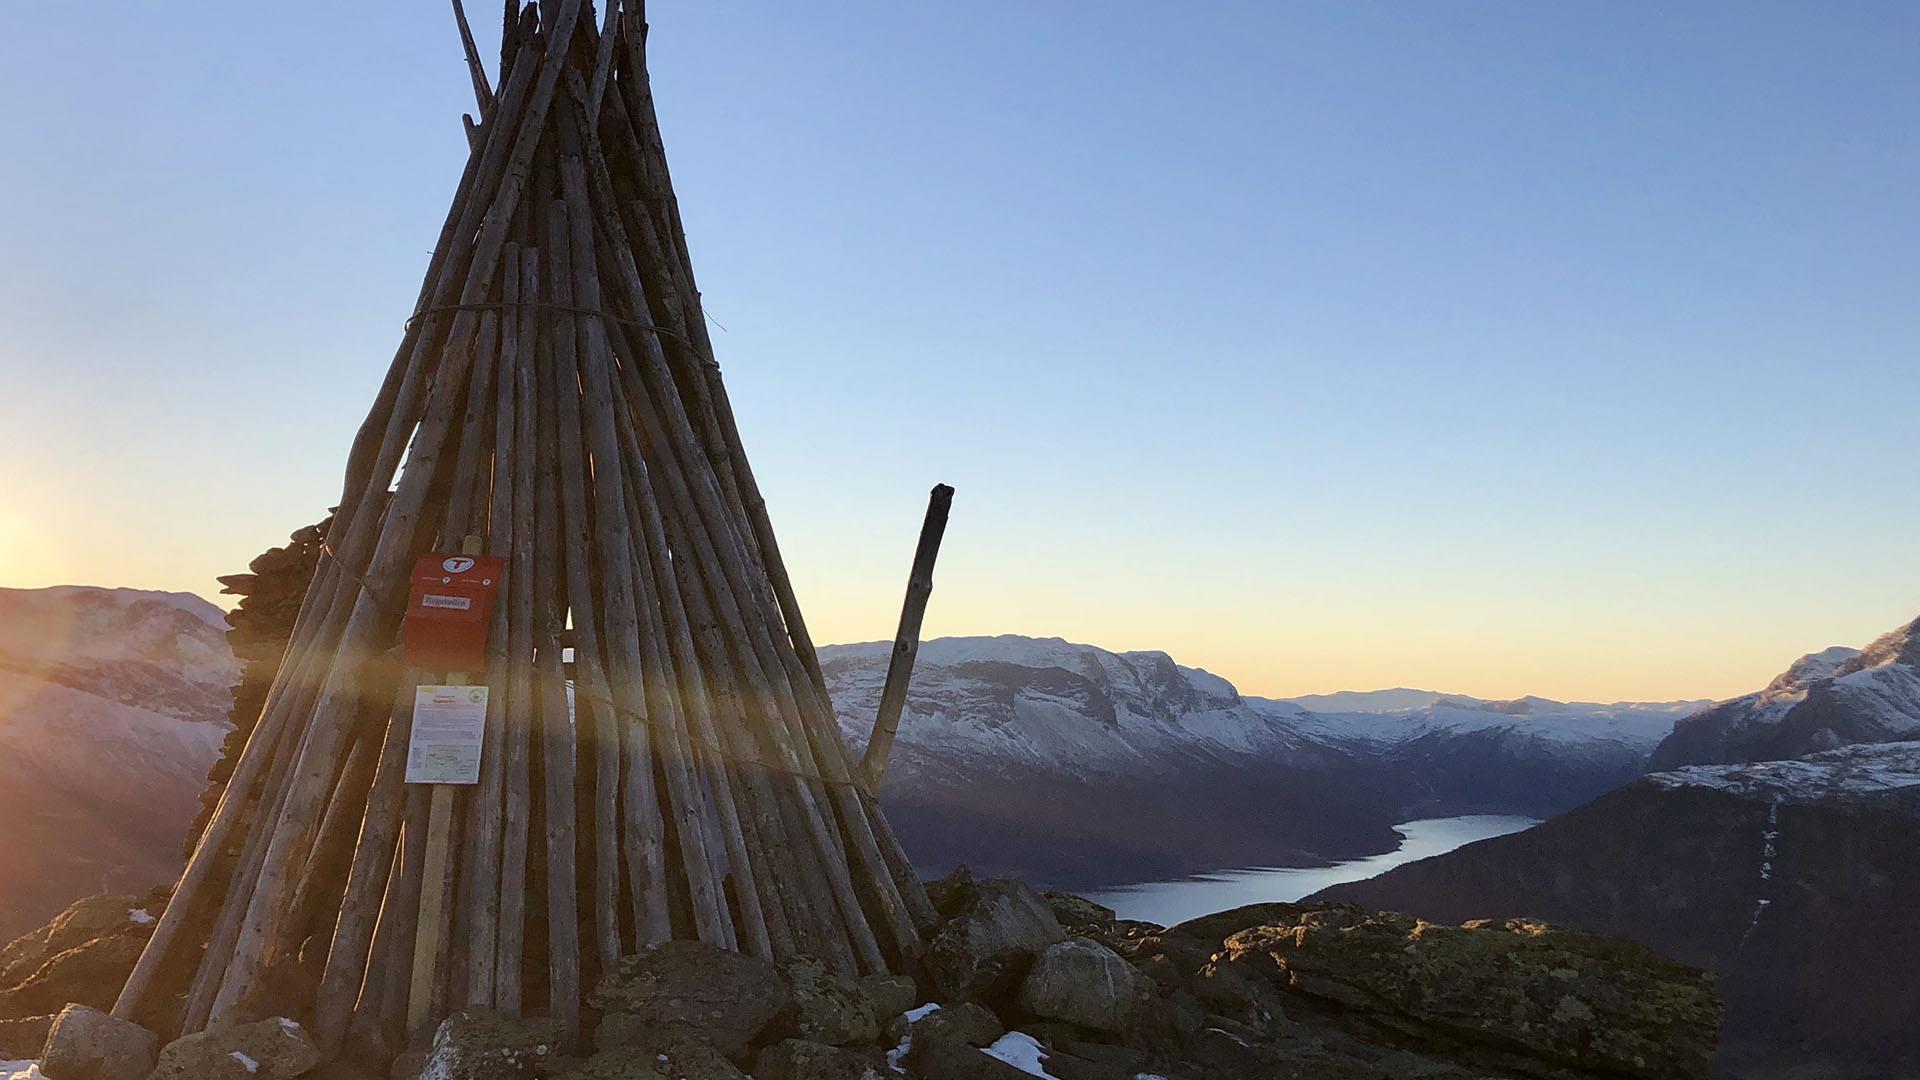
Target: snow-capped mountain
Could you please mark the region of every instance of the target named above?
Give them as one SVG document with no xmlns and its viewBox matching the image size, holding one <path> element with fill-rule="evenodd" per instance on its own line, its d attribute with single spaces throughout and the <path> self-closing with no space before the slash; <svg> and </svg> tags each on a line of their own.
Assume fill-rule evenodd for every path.
<svg viewBox="0 0 1920 1080">
<path fill-rule="evenodd" d="M 227 727 L 230 690 L 240 669 L 227 649 L 221 610 L 191 594 L 79 587 L 30 590 L 0 589 L 0 791 L 7 792 L 0 813 L 0 850 L 10 854 L 10 872 L 0 876 L 0 941 L 37 924 L 81 894 L 103 891 L 142 891 L 178 873 L 182 837 Z"/>
<path fill-rule="evenodd" d="M 1835 647 L 1803 656 L 1760 692 L 1718 703 L 1680 721 L 1653 754 L 1649 768 L 1662 771 L 1684 765 L 1776 760 L 1857 743 L 1877 743 L 1920 738 L 1920 622 L 1919 618 L 1875 640 L 1863 650 Z"/>
<path fill-rule="evenodd" d="M 1350 712 L 1316 713 L 1299 703 L 1241 696 L 1228 681 L 1155 652 L 1117 653 L 1064 641 L 1008 635 L 923 642 L 883 799 L 896 827 L 929 871 L 960 861 L 1064 885 L 1095 885 L 1236 865 L 1301 864 L 1388 849 L 1397 841 L 1390 827 L 1411 817 L 1464 813 L 1554 814 L 1639 775 L 1653 746 L 1697 703 L 1566 704 L 1539 698 L 1500 703 L 1421 690 L 1329 695 L 1309 700 L 1344 705 Z M 882 688 L 890 643 L 825 647 L 820 653 L 848 744 L 857 751 L 867 739 Z"/>
</svg>

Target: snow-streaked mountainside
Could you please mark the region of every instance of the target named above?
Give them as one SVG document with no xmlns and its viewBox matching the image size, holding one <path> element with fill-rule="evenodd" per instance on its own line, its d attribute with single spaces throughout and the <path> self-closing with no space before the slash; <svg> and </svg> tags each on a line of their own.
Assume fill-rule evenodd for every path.
<svg viewBox="0 0 1920 1080">
<path fill-rule="evenodd" d="M 7 793 L 0 815 L 0 850 L 11 853 L 14 871 L 0 876 L 0 940 L 38 924 L 79 895 L 106 890 L 141 891 L 178 873 L 183 835 L 227 727 L 227 709 L 239 666 L 226 648 L 221 610 L 190 594 L 76 587 L 29 590 L 0 589 L 0 790 Z"/>
<path fill-rule="evenodd" d="M 1326 695 L 1314 700 L 1345 705 L 1350 712 L 1315 712 L 1296 702 L 1242 696 L 1228 681 L 1154 651 L 1118 653 L 1061 640 L 1007 636 L 936 639 L 922 644 L 884 798 L 899 829 L 929 871 L 962 860 L 1061 884 L 1101 884 L 1228 865 L 1302 864 L 1391 848 L 1393 824 L 1414 817 L 1458 813 L 1554 814 L 1640 774 L 1652 748 L 1696 703 L 1566 704 L 1537 697 L 1499 703 L 1424 691 Z M 844 735 L 856 753 L 868 737 L 884 680 L 890 642 L 825 647 L 820 651 Z"/>
<path fill-rule="evenodd" d="M 1721 702 L 1682 720 L 1652 755 L 1649 768 L 1658 771 L 1689 765 L 1779 760 L 1854 744 L 1920 739 L 1920 622 L 1919 618 L 1875 640 L 1864 649 L 1834 647 L 1803 656 L 1759 692 Z"/>
<path fill-rule="evenodd" d="M 1702 788 L 1780 803 L 1834 803 L 1851 798 L 1876 796 L 1907 789 L 1920 798 L 1920 740 L 1852 745 L 1788 760 L 1712 765 L 1692 765 L 1648 775 L 1647 781 L 1662 789 Z"/>
</svg>

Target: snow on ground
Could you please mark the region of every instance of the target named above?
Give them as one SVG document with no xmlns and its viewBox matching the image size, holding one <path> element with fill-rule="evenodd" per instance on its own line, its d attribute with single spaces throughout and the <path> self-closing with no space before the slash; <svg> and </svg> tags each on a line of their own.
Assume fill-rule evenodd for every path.
<svg viewBox="0 0 1920 1080">
<path fill-rule="evenodd" d="M 1907 788 L 1920 787 L 1920 741 L 1852 745 L 1791 760 L 1725 765 L 1695 765 L 1649 775 L 1648 780 L 1664 788 L 1700 787 L 1773 801 L 1800 802 L 1846 795 L 1855 796 L 1872 795 Z"/>
<path fill-rule="evenodd" d="M 48 1080 L 37 1066 L 37 1062 L 29 1060 L 19 1060 L 17 1061 L 0 1061 L 0 1080 Z"/>
<path fill-rule="evenodd" d="M 1054 1075 L 1045 1070 L 1044 1065 L 1047 1056 L 1043 1048 L 1035 1038 L 1023 1032 L 1013 1031 L 1007 1033 L 990 1046 L 983 1049 L 985 1053 L 1033 1076 L 1054 1079 Z"/>
</svg>

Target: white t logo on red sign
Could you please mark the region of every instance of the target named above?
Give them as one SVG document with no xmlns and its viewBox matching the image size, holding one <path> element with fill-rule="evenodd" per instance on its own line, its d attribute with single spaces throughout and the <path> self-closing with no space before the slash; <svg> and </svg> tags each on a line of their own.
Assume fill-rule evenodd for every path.
<svg viewBox="0 0 1920 1080">
<path fill-rule="evenodd" d="M 475 564 L 475 560 L 469 557 L 460 556 L 446 559 L 443 563 L 443 569 L 447 572 L 453 574 L 463 573 L 473 568 Z"/>
</svg>

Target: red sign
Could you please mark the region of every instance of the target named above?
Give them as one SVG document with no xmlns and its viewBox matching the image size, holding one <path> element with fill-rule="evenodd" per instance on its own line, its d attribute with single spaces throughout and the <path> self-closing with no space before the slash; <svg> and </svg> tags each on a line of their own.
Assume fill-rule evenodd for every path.
<svg viewBox="0 0 1920 1080">
<path fill-rule="evenodd" d="M 483 672 L 493 604 L 500 586 L 505 565 L 505 558 L 436 552 L 423 557 L 414 568 L 408 605 L 402 627 L 403 652 L 408 666 L 431 670 L 474 673 Z"/>
</svg>

